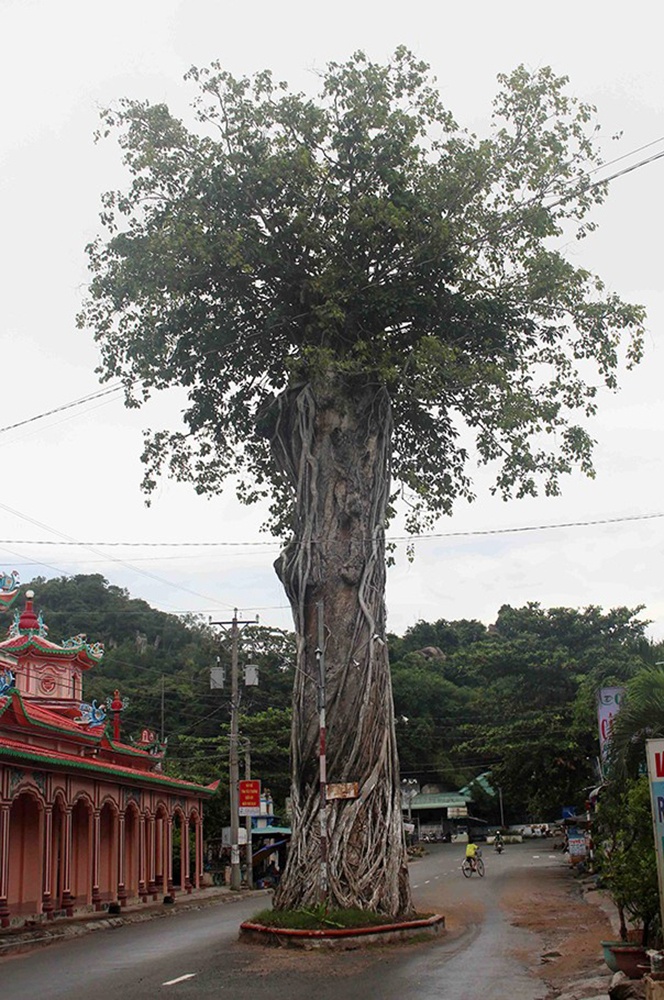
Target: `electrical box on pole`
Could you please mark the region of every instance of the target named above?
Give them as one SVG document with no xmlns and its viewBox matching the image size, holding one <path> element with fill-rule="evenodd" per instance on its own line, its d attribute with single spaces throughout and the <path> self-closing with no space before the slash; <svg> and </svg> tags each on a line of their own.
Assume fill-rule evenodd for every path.
<svg viewBox="0 0 664 1000">
<path fill-rule="evenodd" d="M 210 669 L 210 689 L 223 689 L 225 681 L 225 667 L 214 667 Z"/>
<path fill-rule="evenodd" d="M 245 686 L 258 686 L 259 682 L 259 669 L 257 665 L 253 664 L 247 664 L 244 668 L 244 680 Z"/>
</svg>

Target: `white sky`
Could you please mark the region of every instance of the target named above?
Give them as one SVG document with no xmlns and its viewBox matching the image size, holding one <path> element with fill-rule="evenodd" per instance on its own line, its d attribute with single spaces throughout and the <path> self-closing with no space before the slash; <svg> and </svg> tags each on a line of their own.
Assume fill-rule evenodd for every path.
<svg viewBox="0 0 664 1000">
<path fill-rule="evenodd" d="M 2 228 L 0 320 L 1 428 L 96 391 L 96 349 L 74 323 L 87 280 L 84 246 L 98 231 L 99 194 L 124 182 L 113 144 L 93 145 L 99 108 L 123 96 L 163 101 L 182 113 L 195 91 L 181 81 L 187 68 L 217 59 L 236 75 L 269 68 L 296 88 L 316 90 L 314 71 L 361 48 L 382 61 L 402 42 L 431 64 L 446 102 L 460 123 L 480 131 L 485 128 L 497 74 L 521 63 L 570 75 L 573 93 L 596 104 L 607 134 L 623 130 L 623 140 L 607 150 L 607 160 L 664 137 L 664 68 L 656 3 L 639 0 L 615 11 L 594 0 L 541 5 L 513 0 L 468 5 L 414 1 L 400 6 L 342 1 L 328 7 L 291 0 L 228 5 L 214 0 L 0 0 L 0 91 L 0 220 Z M 198 498 L 190 488 L 163 481 L 150 510 L 140 495 L 142 427 L 167 425 L 178 405 L 173 393 L 140 412 L 127 412 L 115 396 L 0 434 L 0 569 L 17 569 L 22 577 L 98 572 L 163 610 L 200 612 L 226 618 L 234 605 L 273 626 L 290 627 L 290 612 L 272 568 L 276 545 L 236 545 L 265 541 L 256 509 L 243 509 L 232 498 Z M 649 314 L 647 356 L 639 371 L 624 375 L 618 396 L 606 395 L 594 429 L 597 479 L 569 478 L 562 498 L 505 503 L 490 496 L 486 475 L 478 479 L 479 499 L 438 524 L 438 532 L 465 532 L 636 517 L 664 512 L 661 459 L 664 297 L 661 286 L 664 158 L 613 182 L 608 203 L 596 214 L 600 231 L 574 249 L 574 261 L 594 268 L 624 299 L 645 303 Z M 418 541 L 413 564 L 399 543 L 388 585 L 388 628 L 399 633 L 417 620 L 477 618 L 489 624 L 502 604 L 579 607 L 645 604 L 653 638 L 664 639 L 664 597 L 661 589 L 664 517 L 602 525 Z M 29 544 L 38 540 L 58 543 L 69 540 L 105 542 L 231 542 L 235 545 L 196 549 L 100 548 Z M 664 149 L 660 142 L 620 164 L 627 165 Z"/>
</svg>

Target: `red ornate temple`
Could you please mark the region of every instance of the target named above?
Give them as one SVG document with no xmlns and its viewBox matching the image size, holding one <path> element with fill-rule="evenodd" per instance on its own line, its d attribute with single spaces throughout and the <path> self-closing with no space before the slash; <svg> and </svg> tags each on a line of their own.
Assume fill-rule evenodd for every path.
<svg viewBox="0 0 664 1000">
<path fill-rule="evenodd" d="M 216 789 L 165 776 L 155 751 L 155 734 L 145 729 L 137 747 L 150 747 L 153 753 L 119 741 L 119 718 L 124 704 L 117 690 L 107 706 L 82 703 L 83 674 L 103 658 L 102 645 L 88 644 L 83 634 L 57 645 L 49 639 L 42 618 L 34 613 L 32 592 L 27 592 L 23 613 L 16 611 L 7 638 L 0 642 L 0 926 L 72 914 L 79 906 L 100 909 L 113 902 L 145 901 L 200 886 L 203 856 L 203 803 Z M 0 609 L 8 607 L 18 593 L 14 576 L 0 576 Z"/>
</svg>

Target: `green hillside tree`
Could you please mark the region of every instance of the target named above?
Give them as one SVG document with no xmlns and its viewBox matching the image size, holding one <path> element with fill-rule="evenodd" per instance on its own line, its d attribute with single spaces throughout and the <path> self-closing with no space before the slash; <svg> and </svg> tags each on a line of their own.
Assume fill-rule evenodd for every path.
<svg viewBox="0 0 664 1000">
<path fill-rule="evenodd" d="M 536 602 L 521 608 L 502 607 L 485 643 L 477 643 L 456 655 L 457 678 L 475 688 L 472 721 L 458 747 L 459 753 L 471 753 L 491 766 L 493 784 L 502 789 L 512 815 L 544 819 L 559 815 L 562 805 L 585 801 L 583 789 L 598 780 L 597 690 L 608 683 L 623 683 L 642 669 L 647 621 L 638 617 L 641 608 L 620 607 L 604 612 L 598 607 L 542 609 Z"/>
<path fill-rule="evenodd" d="M 352 905 L 392 914 L 411 912 L 401 815 L 398 766 L 385 634 L 385 523 L 398 494 L 407 501 L 409 530 L 451 511 L 455 497 L 471 498 L 470 456 L 495 467 L 496 489 L 505 497 L 559 492 L 561 476 L 576 467 L 592 474 L 589 428 L 599 386 L 615 387 L 618 368 L 640 357 L 643 313 L 605 290 L 599 278 L 571 263 L 558 248 L 593 228 L 587 213 L 607 192 L 587 179 L 600 163 L 593 109 L 567 94 L 567 81 L 547 69 L 501 76 L 490 136 L 480 139 L 460 129 L 442 103 L 427 66 L 400 47 L 385 66 L 356 53 L 346 64 L 329 64 L 315 99 L 291 91 L 268 73 L 237 79 L 216 65 L 187 74 L 199 91 L 191 124 L 177 119 L 166 106 L 128 99 L 104 114 L 102 132 L 117 134 L 131 179 L 127 189 L 103 197 L 103 235 L 89 246 L 91 281 L 79 324 L 92 330 L 101 350 L 101 379 L 121 378 L 129 405 L 139 405 L 155 390 L 178 385 L 189 395 L 182 426 L 149 432 L 145 447 L 145 488 L 151 490 L 162 468 L 204 494 L 217 494 L 232 475 L 244 501 L 271 496 L 272 528 L 288 539 L 276 566 L 292 607 L 299 642 L 293 704 L 293 839 L 289 863 L 275 900 L 279 908 L 310 904 L 324 895 L 332 906 Z M 321 866 L 317 744 L 317 606 L 324 607 L 328 708 L 328 779 L 359 782 L 359 798 L 330 804 L 328 812 L 329 865 Z"/>
</svg>

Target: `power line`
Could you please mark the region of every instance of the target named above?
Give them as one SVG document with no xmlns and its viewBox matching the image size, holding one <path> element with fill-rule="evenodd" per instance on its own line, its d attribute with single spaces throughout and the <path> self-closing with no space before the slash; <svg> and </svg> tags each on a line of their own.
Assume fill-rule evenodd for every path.
<svg viewBox="0 0 664 1000">
<path fill-rule="evenodd" d="M 111 561 L 120 565 L 127 569 L 160 583 L 164 584 L 175 589 L 209 601 L 218 606 L 225 607 L 231 607 L 231 605 L 217 599 L 193 590 L 181 584 L 173 583 L 167 579 L 134 566 L 124 560 L 111 556 Z M 17 517 L 60 537 L 67 544 L 81 544 L 97 555 L 102 554 L 95 549 L 94 543 L 80 543 L 72 537 L 9 506 L 0 502 L 0 508 Z"/>
<path fill-rule="evenodd" d="M 664 517 L 664 512 L 657 513 L 588 520 L 503 528 L 495 529 L 481 529 L 469 531 L 434 533 L 424 533 L 419 535 L 401 536 L 387 539 L 393 541 L 408 541 L 412 539 L 420 539 L 454 537 L 482 536 L 567 528 L 591 526 L 648 520 Z"/>
<path fill-rule="evenodd" d="M 91 393 L 85 396 L 61 405 L 52 409 L 35 415 L 4 427 L 0 428 L 0 434 L 13 430 L 47 417 L 98 399 L 105 396 L 119 392 L 122 388 L 122 384 L 118 384 L 111 387 Z"/>
<path fill-rule="evenodd" d="M 602 162 L 599 166 L 588 172 L 589 175 L 596 173 L 605 168 L 639 153 L 646 149 L 658 144 L 664 141 L 664 136 L 663 136 L 644 144 L 639 147 L 612 159 L 608 161 Z"/>
<path fill-rule="evenodd" d="M 387 542 L 397 542 L 455 537 L 470 537 L 539 531 L 634 522 L 664 518 L 664 511 L 644 514 L 562 522 L 500 528 L 428 533 L 396 536 L 386 535 Z M 111 548 L 115 547 L 138 548 L 215 548 L 238 547 L 261 547 L 274 548 L 278 541 L 214 541 L 192 542 L 137 542 L 81 541 L 63 538 L 67 539 L 62 541 L 29 539 L 0 539 L 0 544 L 75 547 L 88 547 Z M 0 507 L 14 513 L 11 509 L 0 503 Z"/>
</svg>

